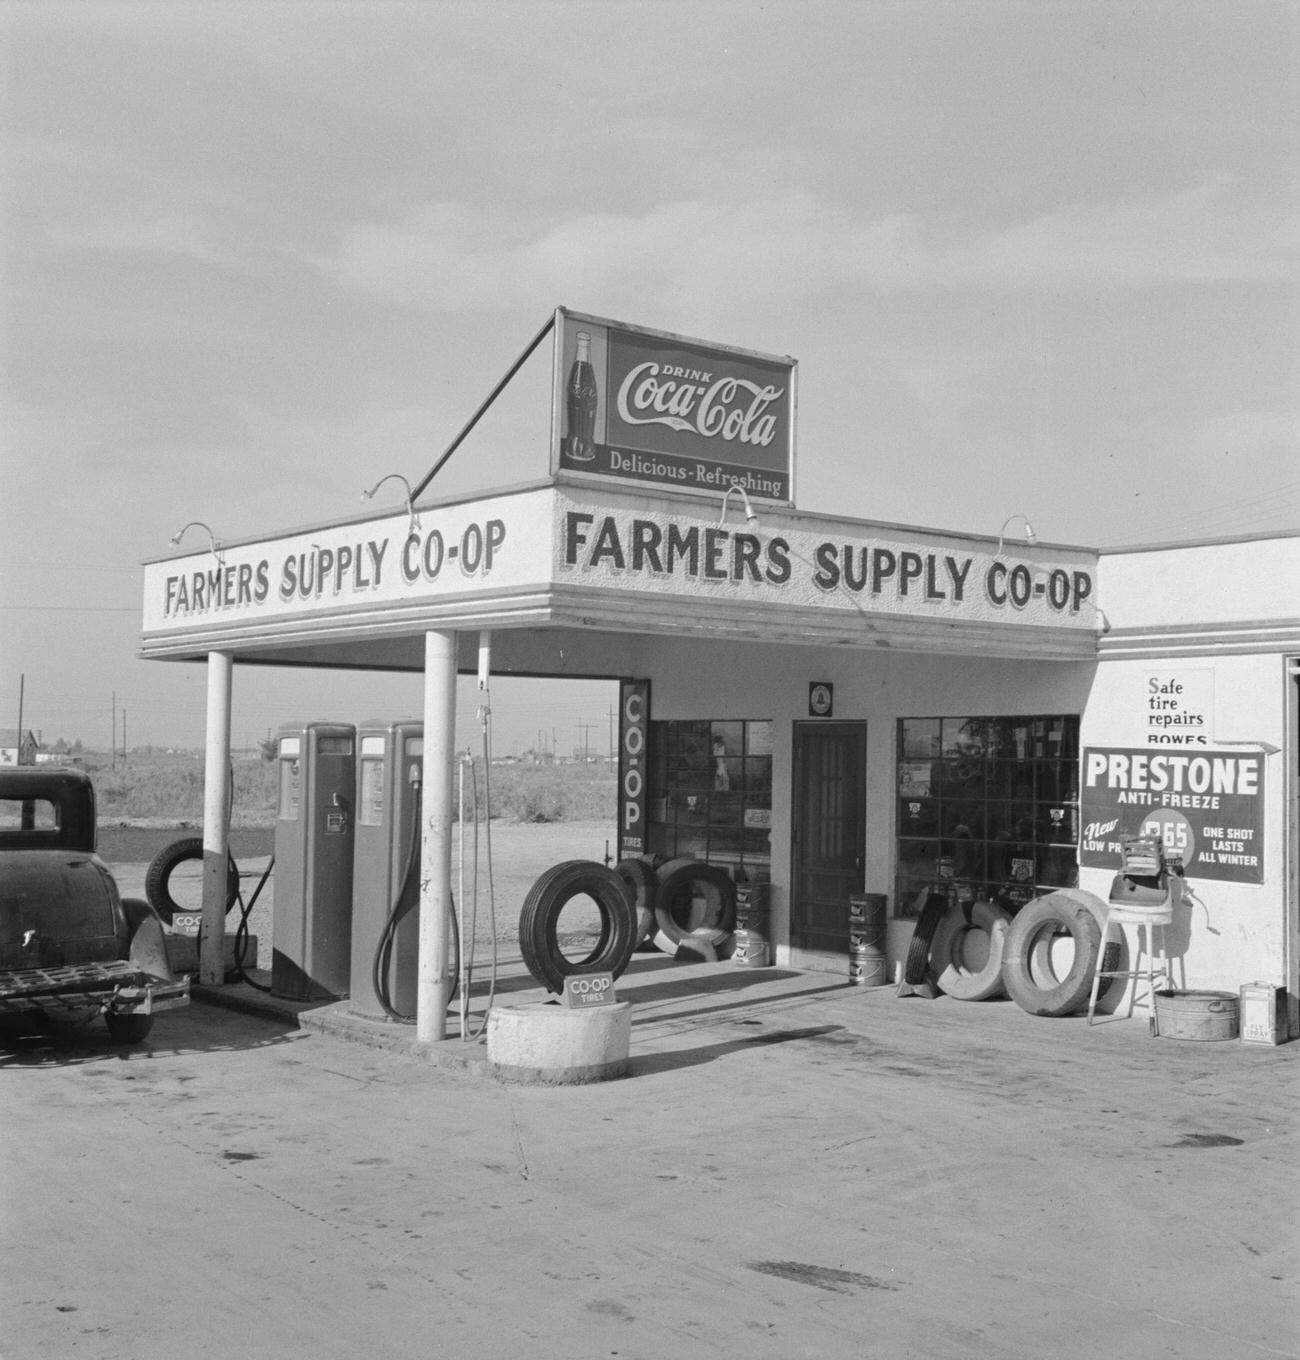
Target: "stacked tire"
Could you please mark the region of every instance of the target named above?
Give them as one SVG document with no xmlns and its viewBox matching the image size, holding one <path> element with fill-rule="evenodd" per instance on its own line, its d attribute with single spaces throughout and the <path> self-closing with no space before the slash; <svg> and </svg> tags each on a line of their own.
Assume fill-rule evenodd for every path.
<svg viewBox="0 0 1300 1360">
<path fill-rule="evenodd" d="M 1073 1015 L 1086 1006 L 1098 960 L 1107 905 L 1094 895 L 1080 889 L 1060 889 L 1028 902 L 1014 917 L 991 902 L 978 901 L 967 906 L 951 905 L 938 914 L 929 903 L 917 924 L 908 964 L 908 981 L 929 974 L 944 992 L 958 1000 L 985 1000 L 1007 995 L 1029 1014 L 1046 1018 Z M 1068 967 L 1058 970 L 1056 955 L 1067 936 L 1070 942 Z M 1118 944 L 1109 944 L 1104 965 L 1109 970 L 1117 966 Z M 987 942 L 984 948 L 973 943 L 977 936 Z"/>
<path fill-rule="evenodd" d="M 735 948 L 736 892 L 734 881 L 724 871 L 697 860 L 681 858 L 662 863 L 639 857 L 621 860 L 612 868 L 595 861 L 576 860 L 559 863 L 543 873 L 528 892 L 520 915 L 519 936 L 521 955 L 531 975 L 551 992 L 562 992 L 566 976 L 607 971 L 616 977 L 624 972 L 635 949 L 650 946 L 674 955 L 727 958 Z M 559 923 L 567 907 L 583 898 L 589 898 L 600 922 L 591 945 L 575 953 L 566 950 Z"/>
<path fill-rule="evenodd" d="M 658 879 L 653 862 L 649 858 L 631 857 L 619 861 L 614 867 L 615 872 L 623 882 L 632 900 L 637 922 L 634 949 L 651 948 L 656 926 L 655 908 L 658 889 Z"/>
<path fill-rule="evenodd" d="M 1086 1007 L 1101 946 L 1106 907 L 1095 895 L 1076 889 L 1061 889 L 1031 901 L 1017 914 L 1008 935 L 1002 973 L 1008 994 L 1028 1013 L 1035 1016 L 1060 1017 L 1073 1014 Z M 1052 956 L 1055 942 L 1067 934 L 1072 938 L 1074 946 L 1071 965 L 1062 977 L 1057 974 Z M 1108 954 L 1106 966 L 1113 967 L 1113 958 Z"/>
<path fill-rule="evenodd" d="M 608 972 L 617 977 L 626 969 L 637 941 L 638 924 L 634 901 L 618 872 L 596 861 L 572 860 L 555 865 L 540 876 L 527 895 L 520 914 L 519 940 L 522 957 L 531 975 L 552 992 L 562 992 L 565 978 L 574 974 Z M 593 947 L 579 958 L 571 958 L 561 946 L 558 931 L 561 914 L 576 899 L 586 896 L 594 903 L 601 924 Z"/>
<path fill-rule="evenodd" d="M 930 948 L 929 962 L 941 990 L 958 1000 L 983 1001 L 1006 995 L 1002 973 L 1006 944 L 1012 921 L 1010 914 L 993 903 L 980 900 L 968 905 L 947 908 L 935 928 Z"/>
<path fill-rule="evenodd" d="M 720 868 L 689 858 L 678 858 L 665 863 L 657 870 L 658 886 L 655 900 L 656 944 L 664 953 L 697 952 L 703 957 L 728 958 L 735 948 L 736 894 L 734 880 Z"/>
</svg>

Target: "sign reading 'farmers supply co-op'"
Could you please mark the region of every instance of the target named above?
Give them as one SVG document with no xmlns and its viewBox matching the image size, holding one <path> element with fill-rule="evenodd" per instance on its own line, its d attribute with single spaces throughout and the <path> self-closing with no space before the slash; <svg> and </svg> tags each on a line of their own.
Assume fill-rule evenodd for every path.
<svg viewBox="0 0 1300 1360">
<path fill-rule="evenodd" d="M 1087 630 L 1093 627 L 1091 559 L 1079 550 L 1059 549 L 1030 563 L 1011 556 L 974 552 L 961 540 L 847 522 L 809 520 L 784 527 L 746 524 L 738 513 L 721 526 L 712 506 L 708 517 L 633 507 L 640 494 L 627 487 L 621 497 L 545 487 L 362 521 L 298 531 L 255 542 L 228 544 L 145 565 L 143 629 L 150 637 L 229 626 L 258 630 L 325 614 L 369 624 L 378 610 L 489 597 L 498 602 L 521 590 L 534 593 L 557 583 L 661 597 L 727 599 L 749 606 L 758 603 L 875 615 L 926 616 L 976 623 L 1012 622 Z"/>
<path fill-rule="evenodd" d="M 558 310 L 556 320 L 554 425 L 551 469 L 717 495 L 735 484 L 754 498 L 789 504 L 792 496 L 795 361 L 736 350 Z"/>
<path fill-rule="evenodd" d="M 1119 869 L 1121 837 L 1139 835 L 1160 835 L 1168 853 L 1180 856 L 1189 877 L 1248 883 L 1263 883 L 1264 758 L 1261 754 L 1208 750 L 1175 753 L 1156 749 L 1104 748 L 1084 750 L 1083 763 L 1081 863 L 1086 866 Z"/>
</svg>

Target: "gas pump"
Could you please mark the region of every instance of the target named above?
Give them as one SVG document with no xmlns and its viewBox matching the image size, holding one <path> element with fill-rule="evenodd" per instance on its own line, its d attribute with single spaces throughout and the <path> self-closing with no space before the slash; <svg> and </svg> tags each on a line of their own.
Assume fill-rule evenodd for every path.
<svg viewBox="0 0 1300 1360">
<path fill-rule="evenodd" d="M 347 994 L 351 936 L 354 845 L 355 754 L 356 728 L 350 724 L 317 721 L 282 725 L 277 735 L 278 801 L 275 834 L 275 867 L 271 995 L 292 1000 L 334 1000 Z"/>
<path fill-rule="evenodd" d="M 350 1009 L 363 1017 L 384 1019 L 389 1013 L 384 1004 L 405 1017 L 415 1015 L 417 1001 L 419 912 L 412 909 L 394 922 L 377 969 L 376 958 L 404 885 L 414 843 L 420 839 L 420 811 L 423 756 L 423 723 L 417 719 L 365 722 L 358 728 L 357 817 L 353 879 Z M 376 990 L 376 973 L 383 1000 Z"/>
</svg>

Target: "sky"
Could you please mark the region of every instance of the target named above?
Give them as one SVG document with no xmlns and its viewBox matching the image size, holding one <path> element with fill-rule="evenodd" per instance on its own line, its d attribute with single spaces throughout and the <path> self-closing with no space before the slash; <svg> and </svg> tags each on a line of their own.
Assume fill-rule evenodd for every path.
<svg viewBox="0 0 1300 1360">
<path fill-rule="evenodd" d="M 1298 529 L 1296 193 L 1300 7 L 1288 0 L 1059 3 L 1055 0 L 607 0 L 391 3 L 0 0 L 0 188 L 0 729 L 23 723 L 50 741 L 201 746 L 205 730 L 205 667 L 139 660 L 143 561 L 169 554 L 172 534 L 197 519 L 223 540 L 355 516 L 361 491 L 390 471 L 421 480 L 558 306 L 798 360 L 797 501 L 800 509 L 996 536 L 1011 514 L 1028 516 L 1043 542 L 1101 547 Z M 422 678 L 235 668 L 231 740 L 241 747 L 299 718 L 363 719 L 421 712 Z M 545 476 L 550 413 L 548 341 L 441 471 L 429 494 L 456 495 Z M 608 749 L 610 684 L 497 681 L 490 697 L 498 751 Z M 462 684 L 457 740 L 478 742 L 476 688 Z"/>
</svg>

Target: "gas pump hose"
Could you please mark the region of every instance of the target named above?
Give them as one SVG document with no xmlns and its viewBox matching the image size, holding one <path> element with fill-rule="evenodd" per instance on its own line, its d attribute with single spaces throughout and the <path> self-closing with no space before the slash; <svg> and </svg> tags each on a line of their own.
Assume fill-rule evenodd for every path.
<svg viewBox="0 0 1300 1360">
<path fill-rule="evenodd" d="M 498 951 L 491 837 L 491 806 L 490 783 L 491 758 L 490 707 L 485 703 L 480 712 L 483 738 L 485 833 L 491 943 L 491 960 L 488 996 L 482 1021 L 477 1029 L 471 1031 L 468 1019 L 467 1004 L 472 982 L 477 931 L 478 875 L 478 835 L 479 805 L 476 773 L 473 781 L 474 803 L 474 873 L 469 934 L 462 1000 L 462 1038 L 476 1040 L 484 1035 L 495 998 L 498 969 Z M 464 824 L 462 807 L 461 835 L 463 844 Z"/>
<path fill-rule="evenodd" d="M 245 982 L 257 990 L 267 992 L 271 991 L 271 985 L 258 983 L 244 968 L 244 957 L 247 951 L 250 939 L 248 924 L 252 910 L 262 890 L 272 873 L 275 861 L 272 855 L 252 895 L 245 905 L 241 889 L 236 888 L 241 911 L 235 934 L 233 975 L 237 981 Z"/>
<path fill-rule="evenodd" d="M 389 1019 L 404 1024 L 415 1024 L 417 1016 L 401 1014 L 393 1005 L 389 981 L 393 946 L 398 925 L 418 904 L 421 861 L 421 839 L 418 833 L 420 801 L 417 793 L 412 799 L 412 827 L 407 862 L 399 892 L 388 915 L 376 949 L 372 965 L 372 987 L 377 1000 Z M 455 897 L 450 903 L 452 916 L 450 938 L 454 953 L 453 972 L 455 978 L 459 978 L 459 951 Z M 454 981 L 448 1001 L 456 994 L 458 982 Z"/>
</svg>

